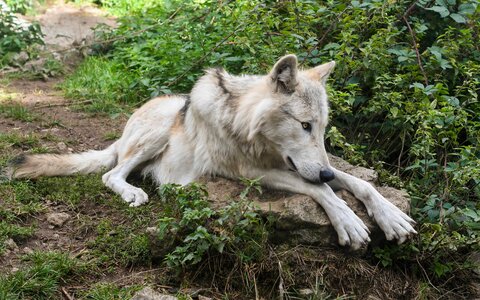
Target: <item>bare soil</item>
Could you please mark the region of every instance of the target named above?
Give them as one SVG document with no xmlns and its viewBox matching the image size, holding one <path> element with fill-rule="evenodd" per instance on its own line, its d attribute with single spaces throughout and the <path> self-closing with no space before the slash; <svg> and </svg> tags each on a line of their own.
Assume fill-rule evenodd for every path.
<svg viewBox="0 0 480 300">
<path fill-rule="evenodd" d="M 47 45 L 64 48 L 79 44 L 90 37 L 93 33 L 92 28 L 100 24 L 106 24 L 114 27 L 116 23 L 114 18 L 105 17 L 105 12 L 91 6 L 83 6 L 79 7 L 69 3 L 65 3 L 61 0 L 54 5 L 47 8 L 45 12 L 35 18 L 41 25 L 42 31 L 45 35 L 44 40 Z"/>
<path fill-rule="evenodd" d="M 120 135 L 128 117 L 123 114 L 113 118 L 106 115 L 90 114 L 72 108 L 70 99 L 65 99 L 57 86 L 63 81 L 58 78 L 50 78 L 46 80 L 11 79 L 0 85 L 0 90 L 13 96 L 12 102 L 22 104 L 36 118 L 32 121 L 28 122 L 0 116 L 0 132 L 5 134 L 34 135 L 40 142 L 40 147 L 47 148 L 49 152 L 65 153 L 80 152 L 92 149 L 103 149 L 112 143 L 111 137 Z M 87 201 L 73 208 L 61 203 L 44 202 L 45 212 L 25 221 L 25 225 L 35 225 L 34 235 L 26 240 L 17 242 L 17 247 L 7 250 L 0 258 L 0 272 L 10 272 L 20 269 L 22 265 L 18 255 L 39 251 L 47 251 L 52 250 L 70 253 L 76 257 L 82 255 L 93 234 L 88 226 L 81 226 L 81 224 L 96 224 L 108 213 L 111 220 L 121 220 L 122 216 L 115 217 L 115 211 L 105 206 L 103 207 Z M 43 13 L 32 18 L 40 22 L 48 50 L 73 48 L 87 39 L 93 34 L 92 27 L 102 23 L 114 26 L 115 20 L 104 16 L 104 12 L 89 6 L 80 7 L 58 1 L 55 5 L 48 7 Z M 47 214 L 65 212 L 71 216 L 62 226 L 55 226 L 47 221 Z M 102 279 L 108 281 L 121 281 L 128 271 L 120 269 L 108 278 Z M 18 154 L 28 149 L 12 148 L 13 155 Z M 4 201 L 0 198 L 0 206 L 5 205 Z"/>
<path fill-rule="evenodd" d="M 126 115 L 119 115 L 113 119 L 104 115 L 96 115 L 90 114 L 73 109 L 69 105 L 71 101 L 62 97 L 60 91 L 56 89 L 56 85 L 61 81 L 57 79 L 53 79 L 46 82 L 42 81 L 16 80 L 12 81 L 4 89 L 9 93 L 14 93 L 18 96 L 12 101 L 22 103 L 32 113 L 38 118 L 32 122 L 26 122 L 4 118 L 0 119 L 0 132 L 6 133 L 17 132 L 25 134 L 33 134 L 42 139 L 42 146 L 47 147 L 54 151 L 65 152 L 65 150 L 71 152 L 77 152 L 92 149 L 102 149 L 109 145 L 112 141 L 108 140 L 108 135 L 117 134 L 121 134 L 122 129 L 127 119 Z M 69 147 L 65 149 L 65 145 Z"/>
<path fill-rule="evenodd" d="M 108 136 L 119 136 L 128 117 L 122 114 L 113 119 L 106 115 L 96 115 L 76 110 L 70 106 L 71 101 L 64 98 L 56 87 L 62 80 L 53 78 L 47 81 L 12 80 L 8 85 L 1 87 L 6 93 L 15 93 L 16 97 L 12 100 L 23 105 L 35 116 L 35 120 L 28 122 L 8 118 L 0 117 L 0 133 L 10 134 L 14 132 L 23 135 L 34 135 L 40 142 L 40 147 L 47 148 L 49 152 L 60 153 L 80 152 L 92 149 L 103 149 L 113 142 Z M 44 213 L 37 214 L 25 220 L 25 225 L 34 226 L 35 231 L 32 237 L 22 241 L 17 241 L 18 248 L 7 250 L 0 258 L 0 272 L 12 272 L 22 268 L 22 262 L 19 256 L 36 251 L 59 251 L 65 253 L 70 253 L 72 257 L 80 257 L 88 253 L 88 243 L 95 239 L 95 227 L 103 220 L 108 219 L 117 224 L 121 224 L 124 218 L 119 211 L 106 204 L 102 205 L 91 201 L 82 202 L 74 207 L 61 203 L 47 201 L 43 202 Z M 111 282 L 121 286 L 128 286 L 132 284 L 142 284 L 146 278 L 144 273 L 147 269 L 139 267 L 130 269 L 118 268 L 113 272 L 99 273 L 96 282 Z M 55 226 L 47 221 L 47 214 L 66 212 L 70 217 L 63 226 Z M 77 291 L 90 288 L 78 282 L 72 286 L 65 286 L 66 291 L 73 294 Z M 13 155 L 22 153 L 29 148 L 16 147 L 12 149 Z M 111 195 L 98 194 L 99 198 L 111 198 Z M 0 206 L 5 204 L 0 198 Z"/>
</svg>

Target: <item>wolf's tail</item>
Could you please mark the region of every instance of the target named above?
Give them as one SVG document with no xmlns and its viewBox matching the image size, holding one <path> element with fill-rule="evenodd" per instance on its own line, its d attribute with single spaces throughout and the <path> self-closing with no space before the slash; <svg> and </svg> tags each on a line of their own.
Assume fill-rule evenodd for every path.
<svg viewBox="0 0 480 300">
<path fill-rule="evenodd" d="M 84 174 L 100 172 L 102 170 L 110 170 L 116 164 L 117 158 L 117 153 L 115 143 L 107 148 L 99 151 L 93 150 L 86 152 L 74 154 L 66 154 L 62 155 L 50 154 L 43 154 L 21 155 L 11 160 L 7 168 L 6 173 L 7 177 L 11 179 L 16 178 L 36 178 L 42 176 L 63 176 L 75 174 Z"/>
</svg>

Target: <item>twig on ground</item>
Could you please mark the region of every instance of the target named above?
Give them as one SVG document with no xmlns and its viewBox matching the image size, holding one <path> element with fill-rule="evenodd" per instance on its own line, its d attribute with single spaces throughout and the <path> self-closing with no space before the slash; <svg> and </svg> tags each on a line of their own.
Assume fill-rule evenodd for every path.
<svg viewBox="0 0 480 300">
<path fill-rule="evenodd" d="M 91 103 L 94 101 L 92 100 L 85 100 L 83 101 L 70 102 L 52 103 L 44 105 L 34 106 L 33 107 L 34 109 L 38 109 L 54 107 L 71 105 L 75 105 L 82 104 Z"/>
<path fill-rule="evenodd" d="M 67 291 L 63 286 L 61 289 L 61 290 L 65 297 L 69 300 L 74 300 L 74 299 Z"/>
<path fill-rule="evenodd" d="M 402 159 L 405 143 L 405 139 L 406 131 L 403 131 L 403 137 L 401 139 L 402 142 L 399 157 L 398 155 L 397 176 L 400 176 L 401 162 L 401 157 Z M 383 124 L 382 125 L 383 127 Z"/>
<path fill-rule="evenodd" d="M 284 283 L 282 273 L 282 266 L 280 260 L 278 260 L 279 276 L 279 300 L 283 300 L 284 298 Z"/>
<path fill-rule="evenodd" d="M 255 300 L 260 300 L 260 299 L 257 286 L 256 278 L 257 277 L 253 276 L 254 285 L 255 295 Z"/>
<path fill-rule="evenodd" d="M 112 283 L 116 283 L 124 280 L 130 278 L 144 274 L 157 271 L 164 269 L 165 268 L 154 268 L 156 269 L 152 269 L 138 272 L 124 277 L 122 277 L 111 282 Z M 172 288 L 172 286 L 161 285 L 156 285 L 156 286 L 164 288 Z"/>
<path fill-rule="evenodd" d="M 417 262 L 417 263 L 420 267 L 423 273 L 431 287 L 433 287 L 436 291 L 440 293 L 440 291 L 431 281 L 428 275 L 428 274 L 418 259 L 418 257 L 416 258 Z"/>
</svg>

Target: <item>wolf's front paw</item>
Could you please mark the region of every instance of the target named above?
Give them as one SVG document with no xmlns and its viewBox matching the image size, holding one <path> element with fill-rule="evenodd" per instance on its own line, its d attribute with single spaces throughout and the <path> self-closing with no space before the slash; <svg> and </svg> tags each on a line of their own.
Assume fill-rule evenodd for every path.
<svg viewBox="0 0 480 300">
<path fill-rule="evenodd" d="M 333 216 L 329 216 L 332 224 L 338 234 L 339 244 L 343 246 L 349 245 L 353 250 L 357 250 L 370 242 L 369 233 L 370 233 L 367 227 L 363 222 L 348 206 L 344 205 L 344 207 L 334 212 Z"/>
<path fill-rule="evenodd" d="M 121 195 L 122 199 L 124 199 L 126 202 L 130 203 L 130 207 L 137 207 L 147 202 L 148 202 L 148 196 L 142 189 L 138 188 L 131 188 L 124 190 Z"/>
<path fill-rule="evenodd" d="M 376 222 L 385 234 L 387 240 L 397 239 L 398 245 L 404 242 L 412 235 L 417 234 L 412 225 L 414 225 L 415 221 L 379 194 L 375 202 L 374 206 L 370 208 L 368 212 L 370 216 L 374 218 Z"/>
</svg>

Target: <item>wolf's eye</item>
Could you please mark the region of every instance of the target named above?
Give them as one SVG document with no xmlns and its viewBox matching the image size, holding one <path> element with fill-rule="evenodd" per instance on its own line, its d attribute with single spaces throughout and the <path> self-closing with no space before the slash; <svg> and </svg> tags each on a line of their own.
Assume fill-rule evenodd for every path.
<svg viewBox="0 0 480 300">
<path fill-rule="evenodd" d="M 302 128 L 305 130 L 310 132 L 312 128 L 310 123 L 306 122 L 301 122 Z"/>
</svg>

